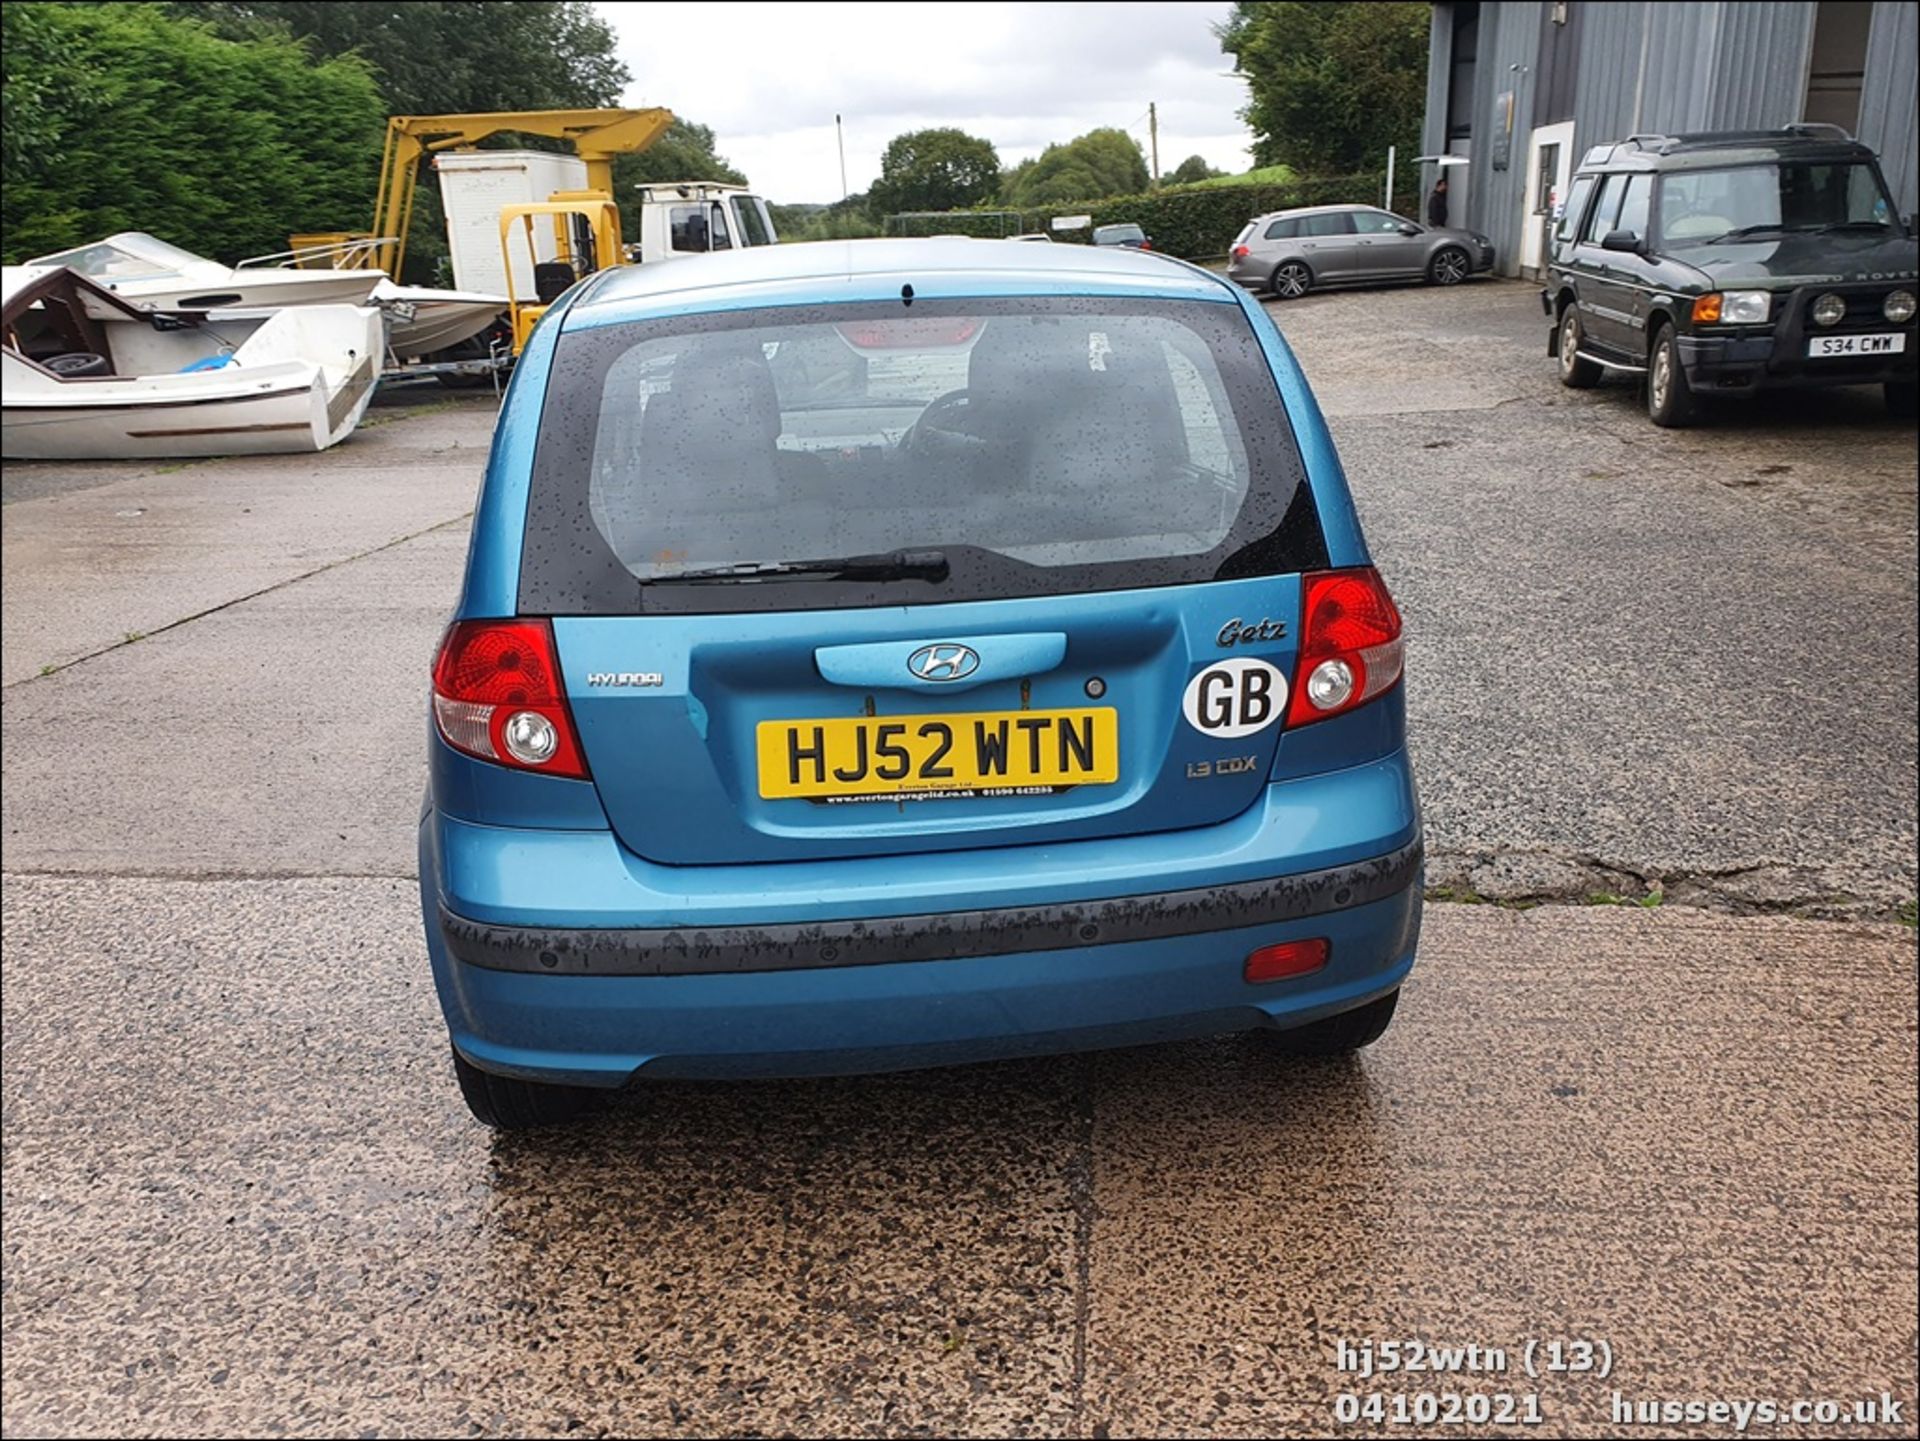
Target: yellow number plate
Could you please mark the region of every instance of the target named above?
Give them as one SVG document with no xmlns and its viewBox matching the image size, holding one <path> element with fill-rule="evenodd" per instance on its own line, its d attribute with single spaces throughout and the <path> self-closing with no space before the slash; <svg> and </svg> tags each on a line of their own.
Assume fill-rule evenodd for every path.
<svg viewBox="0 0 1920 1441">
<path fill-rule="evenodd" d="M 1117 711 L 1109 708 L 763 721 L 756 730 L 759 792 L 763 798 L 820 798 L 918 792 L 1113 783 L 1119 779 Z"/>
</svg>

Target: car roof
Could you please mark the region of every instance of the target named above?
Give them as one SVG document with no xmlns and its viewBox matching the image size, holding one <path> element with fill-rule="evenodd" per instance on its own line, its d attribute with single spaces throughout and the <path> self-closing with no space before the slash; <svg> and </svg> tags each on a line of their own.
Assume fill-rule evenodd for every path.
<svg viewBox="0 0 1920 1441">
<path fill-rule="evenodd" d="M 1810 125 L 1774 130 L 1682 133 L 1678 135 L 1637 135 L 1615 144 L 1592 147 L 1577 168 L 1582 172 L 1623 171 L 1682 171 L 1784 160 L 1819 162 L 1859 162 L 1874 159 L 1874 151 L 1836 126 Z"/>
<path fill-rule="evenodd" d="M 1382 207 L 1365 203 L 1356 202 L 1292 208 L 1268 212 L 1256 217 L 1254 223 L 1281 218 L 1292 218 L 1324 213 L 1363 211 L 1379 211 Z"/>
<path fill-rule="evenodd" d="M 1021 295 L 1100 295 L 1199 300 L 1238 304 L 1237 292 L 1221 277 L 1172 259 L 1083 245 L 1017 246 L 966 239 L 865 239 L 780 244 L 607 269 L 591 279 L 569 307 L 564 328 L 573 329 L 674 315 L 772 306 L 901 299 L 904 286 L 925 299 Z"/>
</svg>

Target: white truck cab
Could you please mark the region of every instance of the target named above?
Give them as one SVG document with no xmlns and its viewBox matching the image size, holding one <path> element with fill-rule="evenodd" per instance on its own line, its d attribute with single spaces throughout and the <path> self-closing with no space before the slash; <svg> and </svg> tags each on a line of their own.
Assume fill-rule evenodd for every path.
<svg viewBox="0 0 1920 1441">
<path fill-rule="evenodd" d="M 626 246 L 629 261 L 650 264 L 709 252 L 775 244 L 778 238 L 765 201 L 742 186 L 701 181 L 640 185 L 641 234 Z"/>
</svg>

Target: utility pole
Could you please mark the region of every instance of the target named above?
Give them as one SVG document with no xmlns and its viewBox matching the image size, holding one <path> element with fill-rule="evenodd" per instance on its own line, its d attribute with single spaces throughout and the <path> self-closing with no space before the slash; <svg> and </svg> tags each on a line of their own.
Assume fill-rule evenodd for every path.
<svg viewBox="0 0 1920 1441">
<path fill-rule="evenodd" d="M 849 199 L 849 195 L 844 148 L 844 135 L 841 115 L 836 113 L 835 119 L 843 193 L 843 203 Z"/>
<path fill-rule="evenodd" d="M 1151 150 L 1151 172 L 1153 188 L 1157 188 L 1160 182 L 1160 169 L 1158 159 L 1157 128 L 1157 109 L 1154 102 L 1149 103 L 1150 146 Z"/>
</svg>

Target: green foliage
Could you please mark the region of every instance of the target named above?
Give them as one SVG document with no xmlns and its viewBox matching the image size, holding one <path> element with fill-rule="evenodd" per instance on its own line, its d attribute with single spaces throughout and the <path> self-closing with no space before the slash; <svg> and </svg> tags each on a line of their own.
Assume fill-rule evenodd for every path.
<svg viewBox="0 0 1920 1441">
<path fill-rule="evenodd" d="M 1321 204 L 1372 202 L 1381 192 L 1381 177 L 1375 174 L 1292 180 L 1283 184 L 1203 184 L 1116 197 L 1084 199 L 1010 211 L 994 209 L 959 211 L 908 221 L 892 220 L 888 233 L 913 235 L 960 234 L 985 238 L 1048 230 L 1054 216 L 1089 214 L 1093 225 L 1136 222 L 1152 237 L 1154 248 L 1183 258 L 1201 260 L 1224 256 L 1240 229 L 1254 216 L 1274 210 Z M 1055 240 L 1087 241 L 1088 231 L 1055 233 Z"/>
<path fill-rule="evenodd" d="M 587 108 L 616 105 L 632 74 L 616 55 L 613 33 L 591 4 L 537 0 L 349 0 L 176 1 L 167 8 L 209 21 L 231 38 L 248 39 L 284 34 L 310 38 L 316 53 L 329 57 L 357 52 L 374 67 L 391 114 L 471 113 L 512 109 Z"/>
<path fill-rule="evenodd" d="M 1164 184 L 1191 184 L 1225 176 L 1226 172 L 1214 170 L 1201 155 L 1196 154 L 1190 156 L 1161 178 Z"/>
<path fill-rule="evenodd" d="M 1016 166 L 1004 177 L 1000 194 L 1005 205 L 1024 209 L 1068 201 L 1132 194 L 1147 190 L 1151 179 L 1139 143 L 1122 130 L 1101 127 L 1063 144 L 1049 145 L 1039 157 Z"/>
<path fill-rule="evenodd" d="M 588 3 L 539 0 L 209 0 L 175 0 L 164 8 L 206 20 L 234 40 L 300 37 L 320 56 L 361 56 L 377 76 L 389 114 L 483 113 L 506 110 L 606 107 L 617 104 L 631 73 L 617 57 L 612 30 Z M 404 278 L 413 282 L 448 283 L 444 218 L 437 187 L 428 178 L 417 189 Z M 659 142 L 677 162 L 712 152 L 712 135 L 699 126 L 677 127 Z M 547 138 L 501 135 L 490 146 L 566 150 L 565 143 Z M 364 229 L 372 212 L 371 197 L 349 223 L 337 227 L 305 219 L 292 229 Z M 615 180 L 683 179 L 687 173 L 663 176 L 616 165 Z M 738 173 L 728 169 L 698 178 L 736 179 Z"/>
<path fill-rule="evenodd" d="M 867 210 L 867 195 L 861 194 L 831 205 L 769 205 L 781 242 L 872 237 L 882 233 L 882 228 Z"/>
<path fill-rule="evenodd" d="M 1222 187 L 1253 184 L 1287 184 L 1296 179 L 1296 173 L 1290 166 L 1278 164 L 1260 167 L 1238 175 L 1220 175 L 1197 183 L 1209 186 Z"/>
<path fill-rule="evenodd" d="M 746 176 L 717 154 L 715 133 L 708 127 L 677 118 L 664 135 L 643 152 L 617 157 L 613 165 L 616 188 L 688 180 L 713 181 L 742 185 L 748 184 Z"/>
<path fill-rule="evenodd" d="M 5 6 L 7 129 L 3 207 L 6 256 L 10 261 L 78 244 L 124 229 L 145 229 L 194 250 L 228 260 L 283 249 L 291 230 L 365 226 L 377 168 L 384 108 L 366 64 L 353 55 L 321 60 L 284 35 L 237 42 L 221 38 L 209 27 L 146 4 L 39 4 L 18 0 Z"/>
<path fill-rule="evenodd" d="M 0 151 L 8 181 L 44 175 L 52 167 L 63 135 L 101 102 L 100 90 L 84 67 L 65 51 L 56 17 L 48 14 L 48 6 L 30 3 L 0 5 L 0 53 L 4 58 L 4 89 L 0 91 Z"/>
<path fill-rule="evenodd" d="M 1307 174 L 1339 173 L 1382 166 L 1387 146 L 1396 144 L 1409 154 L 1417 144 L 1424 105 L 1430 7 L 1419 3 L 1336 3 L 1332 0 L 1238 0 L 1228 20 L 1217 28 L 1223 50 L 1234 57 L 1236 72 L 1248 81 L 1251 99 L 1241 114 L 1255 133 L 1254 155 L 1258 164 L 1285 163 Z"/>
<path fill-rule="evenodd" d="M 991 196 L 1000 179 L 999 156 L 990 142 L 953 128 L 935 128 L 895 136 L 883 154 L 880 176 L 869 192 L 871 206 L 879 213 L 966 208 Z"/>
</svg>

